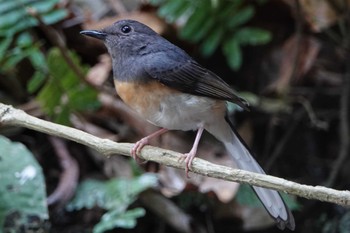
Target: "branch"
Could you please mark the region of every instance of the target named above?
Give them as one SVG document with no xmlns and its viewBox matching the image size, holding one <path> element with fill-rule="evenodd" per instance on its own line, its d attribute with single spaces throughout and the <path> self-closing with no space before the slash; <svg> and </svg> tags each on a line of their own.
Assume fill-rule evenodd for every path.
<svg viewBox="0 0 350 233">
<path fill-rule="evenodd" d="M 350 71 L 348 66 L 347 71 L 344 77 L 344 82 L 340 99 L 339 120 L 340 120 L 339 127 L 340 150 L 339 151 L 338 156 L 333 165 L 331 172 L 327 181 L 324 185 L 332 186 L 336 179 L 341 169 L 349 155 L 350 143 L 349 119 L 349 112 L 350 90 Z M 350 59 L 347 59 L 348 62 Z"/>
<path fill-rule="evenodd" d="M 276 190 L 295 195 L 309 199 L 314 199 L 337 204 L 350 206 L 350 191 L 341 191 L 328 188 L 321 186 L 312 186 L 300 184 L 280 178 L 262 174 L 259 174 L 214 164 L 196 157 L 190 170 L 195 173 L 206 176 L 220 179 L 253 185 Z M 33 130 L 68 139 L 92 148 L 108 157 L 118 154 L 129 156 L 133 144 L 129 143 L 117 143 L 107 139 L 102 139 L 76 129 L 46 121 L 29 115 L 23 111 L 16 109 L 11 106 L 0 103 L 0 124 L 25 127 Z M 149 146 L 146 146 L 139 155 L 143 159 L 159 163 L 169 166 L 185 170 L 185 163 L 179 163 L 180 153 Z"/>
</svg>

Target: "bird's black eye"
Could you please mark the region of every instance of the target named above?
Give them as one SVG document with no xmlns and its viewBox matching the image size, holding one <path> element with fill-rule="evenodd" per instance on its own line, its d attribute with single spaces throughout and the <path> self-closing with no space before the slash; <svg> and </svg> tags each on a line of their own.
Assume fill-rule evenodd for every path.
<svg viewBox="0 0 350 233">
<path fill-rule="evenodd" d="M 130 32 L 131 32 L 132 28 L 128 25 L 125 25 L 121 27 L 121 31 L 126 34 Z"/>
</svg>

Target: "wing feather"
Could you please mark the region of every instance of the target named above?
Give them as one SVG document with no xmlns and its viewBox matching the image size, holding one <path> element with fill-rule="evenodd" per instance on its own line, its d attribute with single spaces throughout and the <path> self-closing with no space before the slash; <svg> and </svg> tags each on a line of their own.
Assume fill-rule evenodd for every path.
<svg viewBox="0 0 350 233">
<path fill-rule="evenodd" d="M 229 101 L 235 103 L 245 109 L 248 109 L 249 104 L 243 98 L 239 97 L 235 91 L 225 82 L 215 74 L 192 60 L 188 58 L 187 62 L 177 62 L 166 57 L 166 59 L 158 60 L 157 67 L 150 64 L 147 65 L 146 71 L 148 75 L 165 85 L 178 90 L 191 94 Z"/>
</svg>

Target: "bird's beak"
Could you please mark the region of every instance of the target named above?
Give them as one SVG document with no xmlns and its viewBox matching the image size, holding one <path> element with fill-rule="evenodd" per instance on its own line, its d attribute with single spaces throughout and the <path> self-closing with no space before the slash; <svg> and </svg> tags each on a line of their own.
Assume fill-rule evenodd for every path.
<svg viewBox="0 0 350 233">
<path fill-rule="evenodd" d="M 106 38 L 107 34 L 103 32 L 96 30 L 83 30 L 85 31 L 81 31 L 80 34 L 96 38 L 102 40 L 104 40 Z"/>
</svg>

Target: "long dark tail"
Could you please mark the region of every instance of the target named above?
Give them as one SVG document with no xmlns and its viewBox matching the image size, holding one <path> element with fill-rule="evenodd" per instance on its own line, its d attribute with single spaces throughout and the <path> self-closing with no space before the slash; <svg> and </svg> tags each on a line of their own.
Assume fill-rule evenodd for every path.
<svg viewBox="0 0 350 233">
<path fill-rule="evenodd" d="M 223 142 L 226 148 L 229 153 L 233 158 L 239 169 L 245 170 L 258 173 L 265 174 L 263 170 L 251 154 L 248 148 L 244 142 L 236 131 L 232 124 L 226 119 L 226 121 L 220 122 L 217 126 L 208 127 L 207 130 L 216 137 Z M 294 231 L 295 225 L 294 217 L 288 208 L 278 192 L 274 190 L 264 188 L 252 186 L 258 197 L 268 212 L 277 222 L 277 226 L 281 229 L 289 228 Z"/>
</svg>

